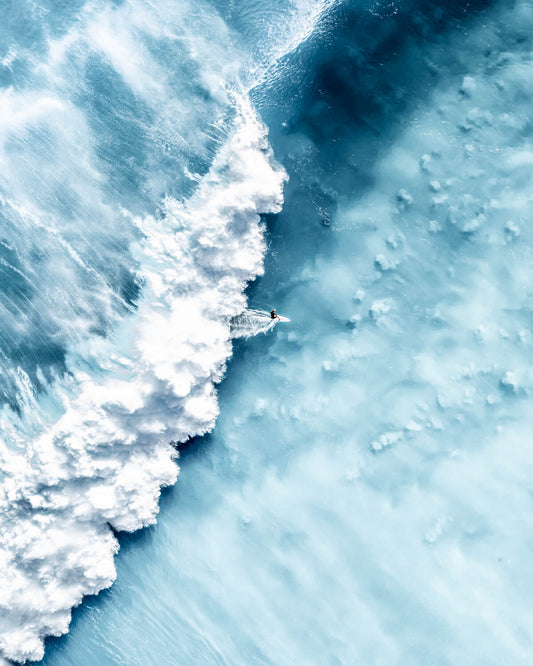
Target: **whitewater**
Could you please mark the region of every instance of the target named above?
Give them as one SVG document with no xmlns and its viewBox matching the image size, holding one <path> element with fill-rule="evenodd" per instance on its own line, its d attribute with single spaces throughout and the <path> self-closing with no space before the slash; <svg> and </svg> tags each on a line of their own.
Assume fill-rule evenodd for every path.
<svg viewBox="0 0 533 666">
<path fill-rule="evenodd" d="M 115 532 L 135 530 L 155 522 L 161 487 L 175 483 L 178 473 L 176 445 L 212 429 L 218 412 L 216 390 L 231 352 L 231 321 L 246 309 L 245 287 L 262 272 L 265 239 L 260 214 L 280 212 L 286 174 L 274 161 L 265 128 L 250 103 L 247 91 L 268 73 L 270 65 L 306 38 L 324 6 L 291 2 L 281 31 L 272 26 L 270 51 L 255 54 L 239 43 L 212 5 L 186 2 L 130 3 L 89 2 L 79 7 L 40 9 L 28 2 L 8 13 L 3 45 L 0 136 L 1 276 L 3 286 L 1 348 L 2 391 L 0 459 L 0 654 L 17 662 L 42 658 L 44 637 L 68 632 L 72 606 L 112 584 L 116 576 L 114 558 L 119 548 Z M 30 24 L 35 33 L 33 43 L 24 42 L 23 31 Z"/>
</svg>

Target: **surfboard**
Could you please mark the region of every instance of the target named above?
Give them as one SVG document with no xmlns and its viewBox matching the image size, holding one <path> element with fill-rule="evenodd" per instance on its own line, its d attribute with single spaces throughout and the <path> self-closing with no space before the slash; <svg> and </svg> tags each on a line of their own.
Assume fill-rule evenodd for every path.
<svg viewBox="0 0 533 666">
<path fill-rule="evenodd" d="M 280 315 L 278 315 L 280 321 L 283 322 L 290 322 L 290 319 L 287 317 Z"/>
</svg>

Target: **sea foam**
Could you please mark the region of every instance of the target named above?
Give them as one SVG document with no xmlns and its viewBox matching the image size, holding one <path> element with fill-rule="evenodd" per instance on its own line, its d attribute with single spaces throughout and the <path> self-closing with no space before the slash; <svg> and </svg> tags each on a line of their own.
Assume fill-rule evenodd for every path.
<svg viewBox="0 0 533 666">
<path fill-rule="evenodd" d="M 155 522 L 161 487 L 177 481 L 177 452 L 174 444 L 212 429 L 218 412 L 216 389 L 230 355 L 237 319 L 246 309 L 245 287 L 261 272 L 265 245 L 260 214 L 280 211 L 286 174 L 273 160 L 265 129 L 249 102 L 248 91 L 267 76 L 270 67 L 308 37 L 331 2 L 304 0 L 284 3 L 285 21 L 274 11 L 267 49 L 256 50 L 242 41 L 230 19 L 246 22 L 237 3 L 226 23 L 210 3 L 162 1 L 156 5 L 135 0 L 121 6 L 97 0 L 65 9 L 63 20 L 51 14 L 36 23 L 34 42 L 21 38 L 10 45 L 0 63 L 20 85 L 0 88 L 0 214 L 4 236 L 0 244 L 0 284 L 18 285 L 4 293 L 0 305 L 3 320 L 0 341 L 0 657 L 20 662 L 42 658 L 44 637 L 68 632 L 72 606 L 112 584 L 115 577 L 116 531 L 137 529 Z"/>
<path fill-rule="evenodd" d="M 264 242 L 259 213 L 280 211 L 284 173 L 273 164 L 264 129 L 251 108 L 243 100 L 233 130 L 193 197 L 184 203 L 168 198 L 159 215 L 134 220 L 143 235 L 136 248 L 144 280 L 143 296 L 136 315 L 125 320 L 111 339 L 94 348 L 90 362 L 97 372 L 73 368 L 72 384 L 79 387 L 79 394 L 64 396 L 64 413 L 54 426 L 33 441 L 25 455 L 2 446 L 2 466 L 5 472 L 1 495 L 2 511 L 0 589 L 3 620 L 0 646 L 5 657 L 19 661 L 43 656 L 43 635 L 64 633 L 68 629 L 71 607 L 114 582 L 115 572 L 113 558 L 119 547 L 112 530 L 135 530 L 155 521 L 161 487 L 175 482 L 178 472 L 175 448 L 170 444 L 211 430 L 218 411 L 215 388 L 231 352 L 230 320 L 245 309 L 244 287 L 261 272 Z"/>
</svg>

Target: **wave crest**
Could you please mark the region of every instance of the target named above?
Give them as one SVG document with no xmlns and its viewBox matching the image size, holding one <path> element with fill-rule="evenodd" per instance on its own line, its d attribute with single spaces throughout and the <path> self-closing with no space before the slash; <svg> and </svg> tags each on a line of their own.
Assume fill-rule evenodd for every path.
<svg viewBox="0 0 533 666">
<path fill-rule="evenodd" d="M 204 433 L 213 427 L 218 411 L 215 385 L 221 378 L 231 350 L 230 321 L 245 309 L 244 287 L 262 271 L 264 243 L 260 214 L 280 211 L 285 173 L 274 164 L 266 139 L 266 131 L 246 100 L 241 99 L 233 130 L 192 197 L 185 202 L 167 198 L 159 215 L 133 219 L 143 236 L 133 250 L 142 268 L 143 290 L 137 313 L 124 321 L 109 339 L 94 342 L 91 347 L 72 351 L 66 359 L 72 374 L 71 390 L 62 389 L 63 414 L 54 425 L 34 440 L 25 454 L 1 442 L 0 457 L 5 476 L 1 493 L 0 568 L 0 653 L 16 662 L 43 657 L 43 637 L 67 632 L 72 609 L 85 596 L 110 586 L 115 578 L 114 556 L 119 545 L 111 530 L 134 530 L 155 522 L 161 486 L 174 483 L 178 473 L 176 449 L 168 443 Z"/>
</svg>

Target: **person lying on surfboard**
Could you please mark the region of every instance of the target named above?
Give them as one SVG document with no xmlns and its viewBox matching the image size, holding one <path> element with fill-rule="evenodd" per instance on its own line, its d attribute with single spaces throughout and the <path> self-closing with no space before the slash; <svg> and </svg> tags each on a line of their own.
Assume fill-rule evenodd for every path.
<svg viewBox="0 0 533 666">
<path fill-rule="evenodd" d="M 271 319 L 280 319 L 280 317 L 276 314 L 275 309 L 272 309 L 270 315 L 271 315 Z"/>
</svg>

